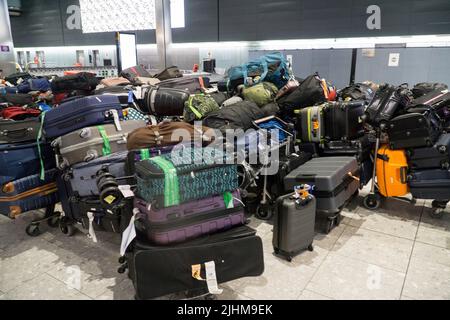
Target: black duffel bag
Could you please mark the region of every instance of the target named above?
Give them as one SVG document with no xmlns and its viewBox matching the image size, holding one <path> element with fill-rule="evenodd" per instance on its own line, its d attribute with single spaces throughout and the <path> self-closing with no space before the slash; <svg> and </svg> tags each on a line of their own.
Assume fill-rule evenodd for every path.
<svg viewBox="0 0 450 320">
<path fill-rule="evenodd" d="M 374 97 L 376 92 L 368 85 L 361 83 L 357 83 L 353 85 L 352 85 L 341 90 L 338 95 L 339 97 L 340 98 L 344 100 L 361 101 L 371 102 L 372 101 Z"/>
<path fill-rule="evenodd" d="M 416 84 L 412 90 L 413 95 L 415 99 L 419 98 L 428 94 L 434 91 L 443 91 L 448 89 L 448 85 L 441 83 L 418 83 L 420 84 Z"/>
<path fill-rule="evenodd" d="M 51 85 L 53 93 L 63 93 L 75 91 L 81 91 L 90 92 L 96 89 L 96 88 L 100 82 L 95 74 L 84 72 L 80 73 L 56 78 L 52 81 Z"/>
<path fill-rule="evenodd" d="M 16 73 L 5 77 L 5 81 L 9 82 L 10 83 L 15 86 L 17 86 L 20 79 L 21 79 L 24 81 L 29 80 L 27 79 L 32 79 L 33 77 L 32 75 L 26 72 L 19 72 L 21 73 Z"/>
</svg>

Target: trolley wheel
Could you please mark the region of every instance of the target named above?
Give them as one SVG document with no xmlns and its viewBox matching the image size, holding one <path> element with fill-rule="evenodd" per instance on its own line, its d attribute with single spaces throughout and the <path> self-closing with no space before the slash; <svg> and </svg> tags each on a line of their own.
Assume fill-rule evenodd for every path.
<svg viewBox="0 0 450 320">
<path fill-rule="evenodd" d="M 58 228 L 59 226 L 59 224 L 61 213 L 57 212 L 55 212 L 54 216 L 53 216 L 47 220 L 47 225 L 51 228 Z"/>
<path fill-rule="evenodd" d="M 314 251 L 314 247 L 312 243 L 308 248 L 308 251 L 313 252 Z"/>
<path fill-rule="evenodd" d="M 380 207 L 381 203 L 381 200 L 379 196 L 378 195 L 370 194 L 364 198 L 364 207 L 369 210 L 376 210 Z"/>
<path fill-rule="evenodd" d="M 273 206 L 265 204 L 267 205 L 260 204 L 257 208 L 256 213 L 256 217 L 261 220 L 265 220 L 265 221 L 269 220 L 273 217 L 274 213 L 274 211 Z"/>
<path fill-rule="evenodd" d="M 26 231 L 27 235 L 31 237 L 37 237 L 42 234 L 39 228 L 39 224 L 31 224 L 27 226 Z"/>
<path fill-rule="evenodd" d="M 62 221 L 60 221 L 59 227 L 62 233 L 68 237 L 72 237 L 75 234 L 76 230 L 75 226 L 73 224 Z"/>
<path fill-rule="evenodd" d="M 446 207 L 446 203 L 444 203 L 436 200 L 432 202 L 432 207 L 433 207 L 432 211 L 429 212 L 429 215 L 434 219 L 442 219 L 444 215 Z"/>
</svg>

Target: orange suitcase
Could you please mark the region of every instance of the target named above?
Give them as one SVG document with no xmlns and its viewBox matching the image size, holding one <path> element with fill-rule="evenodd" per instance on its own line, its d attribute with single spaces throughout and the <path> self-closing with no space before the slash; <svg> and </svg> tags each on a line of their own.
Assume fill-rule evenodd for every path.
<svg viewBox="0 0 450 320">
<path fill-rule="evenodd" d="M 404 150 L 390 150 L 388 145 L 383 145 L 378 152 L 377 163 L 377 176 L 378 188 L 381 195 L 385 197 L 400 197 L 409 194 L 409 187 L 407 182 L 408 168 L 408 164 L 406 154 Z"/>
</svg>

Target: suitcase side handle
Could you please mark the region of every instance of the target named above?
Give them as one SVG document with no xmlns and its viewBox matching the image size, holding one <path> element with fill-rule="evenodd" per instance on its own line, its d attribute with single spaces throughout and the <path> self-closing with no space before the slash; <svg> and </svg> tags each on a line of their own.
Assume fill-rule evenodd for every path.
<svg viewBox="0 0 450 320">
<path fill-rule="evenodd" d="M 402 184 L 407 184 L 408 176 L 408 167 L 401 167 L 400 170 L 400 179 Z"/>
</svg>

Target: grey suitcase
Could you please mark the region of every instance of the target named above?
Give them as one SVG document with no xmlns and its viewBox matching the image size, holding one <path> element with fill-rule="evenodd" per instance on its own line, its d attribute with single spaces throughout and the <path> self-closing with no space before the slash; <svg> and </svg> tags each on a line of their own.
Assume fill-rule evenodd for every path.
<svg viewBox="0 0 450 320">
<path fill-rule="evenodd" d="M 325 232 L 329 233 L 334 226 L 338 226 L 340 222 L 340 213 L 344 207 L 354 195 L 358 192 L 360 184 L 359 181 L 359 167 L 356 158 L 352 157 L 330 157 L 328 158 L 317 158 L 313 159 L 304 165 L 291 172 L 284 180 L 285 186 L 285 190 L 290 192 L 297 186 L 303 184 L 308 184 L 315 187 L 313 193 L 317 200 L 317 210 L 319 215 L 325 217 L 327 221 Z"/>
<path fill-rule="evenodd" d="M 127 150 L 127 140 L 128 134 L 139 128 L 146 127 L 145 121 L 139 120 L 121 121 L 121 131 L 118 131 L 114 124 L 85 128 L 66 135 L 55 140 L 52 146 L 59 150 L 58 161 L 58 168 L 64 169 L 75 164 L 86 162 L 90 162 L 101 157 Z"/>
<path fill-rule="evenodd" d="M 294 193 L 278 198 L 276 205 L 276 214 L 274 222 L 273 245 L 276 254 L 286 257 L 290 263 L 293 257 L 302 251 L 307 249 L 310 251 L 314 251 L 313 244 L 315 233 L 316 205 L 316 199 L 312 196 L 303 202 L 294 198 Z"/>
<path fill-rule="evenodd" d="M 302 142 L 307 142 L 322 143 L 325 137 L 325 128 L 324 111 L 325 105 L 320 105 L 322 106 L 317 106 L 306 108 L 300 111 L 300 127 L 297 131 L 301 132 L 301 138 Z"/>
<path fill-rule="evenodd" d="M 116 178 L 126 178 L 125 162 L 127 158 L 128 152 L 120 152 L 109 156 L 100 158 L 88 163 L 83 163 L 72 166 L 70 169 L 66 170 L 62 177 L 69 186 L 73 194 L 70 196 L 83 197 L 99 196 L 99 192 L 97 184 L 97 173 L 103 169 L 108 169 L 108 172 Z M 125 179 L 123 180 L 118 180 L 119 184 L 127 184 L 130 180 Z"/>
<path fill-rule="evenodd" d="M 40 129 L 41 123 L 39 118 L 34 118 L 21 121 L 5 120 L 0 120 L 0 144 L 6 144 L 28 142 L 33 142 L 37 140 L 38 134 Z"/>
</svg>

